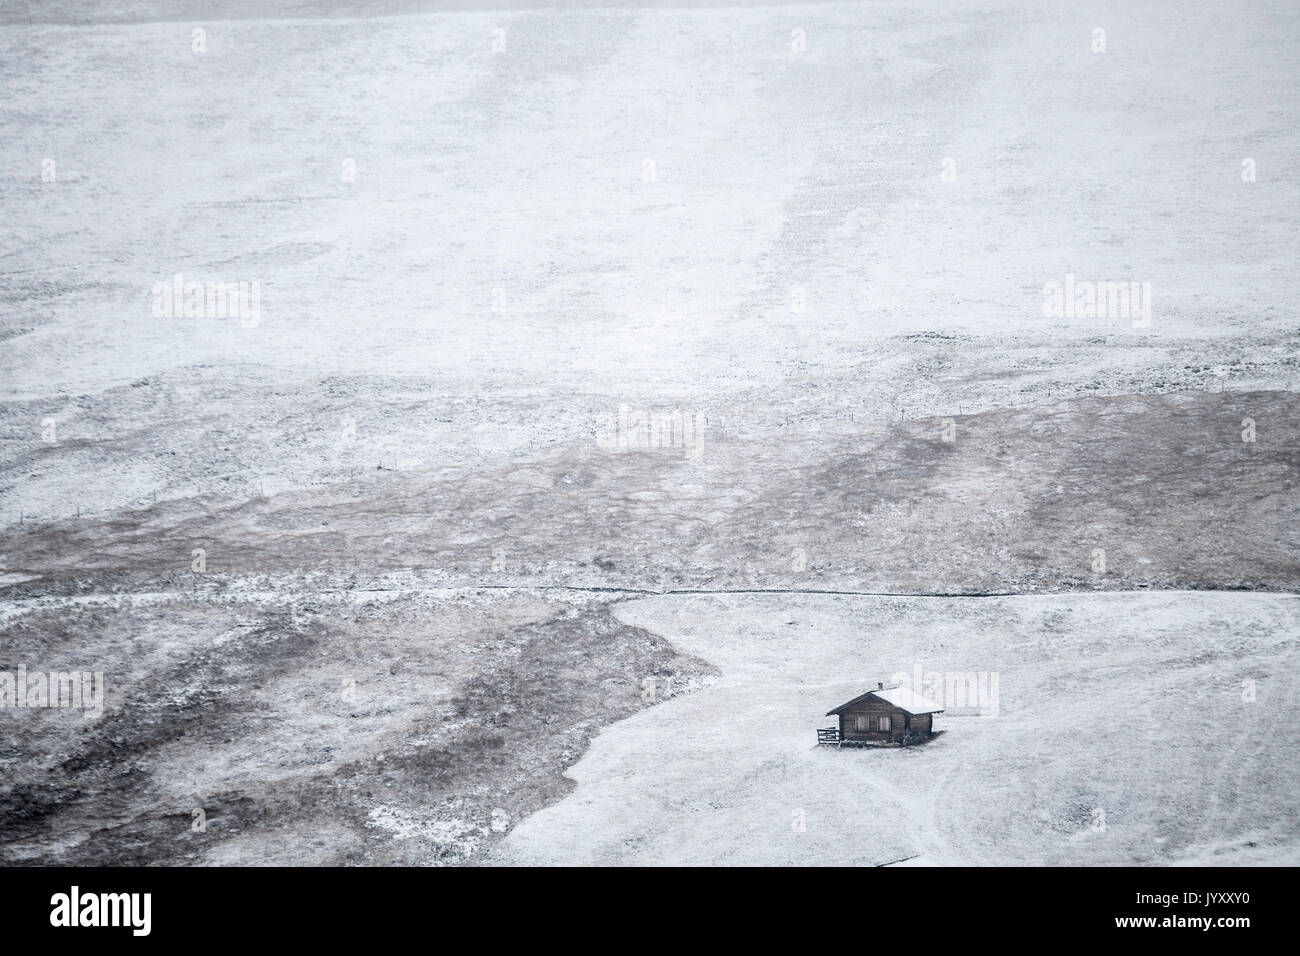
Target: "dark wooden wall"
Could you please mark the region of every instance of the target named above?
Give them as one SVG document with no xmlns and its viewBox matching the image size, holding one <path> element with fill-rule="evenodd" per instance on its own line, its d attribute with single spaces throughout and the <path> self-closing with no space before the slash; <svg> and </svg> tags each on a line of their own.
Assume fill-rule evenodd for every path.
<svg viewBox="0 0 1300 956">
<path fill-rule="evenodd" d="M 893 705 L 876 697 L 868 697 L 840 713 L 843 739 L 869 741 L 879 743 L 901 743 L 909 732 L 914 735 L 927 736 L 932 732 L 932 715 L 912 716 L 908 725 L 908 715 Z M 892 718 L 891 730 L 887 732 L 881 732 L 876 729 L 880 715 Z M 860 716 L 867 716 L 870 730 L 860 732 L 856 728 L 856 718 Z"/>
</svg>

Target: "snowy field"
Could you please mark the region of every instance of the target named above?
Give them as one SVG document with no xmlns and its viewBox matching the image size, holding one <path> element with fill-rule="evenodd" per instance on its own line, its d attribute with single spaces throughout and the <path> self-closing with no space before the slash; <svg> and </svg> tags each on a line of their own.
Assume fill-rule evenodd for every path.
<svg viewBox="0 0 1300 956">
<path fill-rule="evenodd" d="M 1025 865 L 1295 864 L 1297 753 L 1276 735 L 1297 719 L 1297 604 L 1294 596 L 1170 592 L 1166 593 L 966 599 L 747 595 L 691 598 L 653 597 L 622 606 L 618 615 L 719 666 L 720 678 L 706 689 L 651 708 L 606 730 L 569 774 L 579 782 L 575 794 L 524 821 L 497 850 L 498 861 L 527 864 L 856 865 Z M 864 690 L 858 673 L 911 676 L 921 672 L 983 674 L 980 689 L 993 688 L 996 706 L 985 715 L 940 716 L 941 735 L 924 746 L 901 751 L 817 748 L 811 728 L 835 724 L 822 714 Z M 1243 680 L 1257 683 L 1253 701 L 1243 701 Z"/>
<path fill-rule="evenodd" d="M 1023 0 L 628 5 L 346 0 L 183 3 L 28 1 L 0 13 L 0 668 L 103 670 L 106 716 L 0 711 L 0 861 L 87 863 L 1300 863 L 1294 595 L 1300 587 L 1300 328 L 1291 286 L 1300 249 L 1300 7 L 1282 2 L 1056 4 Z M 936 740 L 909 752 L 840 752 L 812 746 L 825 711 L 913 665 L 1001 675 L 998 717 L 943 716 Z M 176 278 L 257 288 L 256 308 L 236 317 L 159 301 Z M 703 423 L 693 442 L 634 450 L 609 439 L 615 423 L 673 414 Z M 1085 299 L 1051 309 L 1051 284 L 1112 283 L 1150 292 L 1111 312 Z M 674 690 L 646 699 L 648 677 Z"/>
<path fill-rule="evenodd" d="M 1300 12 L 1286 3 L 1248 3 L 1226 24 L 1213 4 L 1111 4 L 1074 16 L 1048 4 L 850 3 L 785 7 L 467 11 L 377 19 L 229 20 L 206 25 L 206 53 L 193 53 L 190 22 L 1 27 L 4 328 L 5 519 L 65 517 L 68 502 L 101 514 L 163 498 L 279 491 L 389 464 L 404 469 L 470 468 L 591 440 L 595 419 L 632 407 L 683 407 L 773 433 L 787 418 L 813 428 L 1009 405 L 1076 393 L 1297 387 L 1292 279 L 1300 188 L 1289 166 L 1300 135 L 1300 90 L 1295 83 Z M 1151 281 L 1152 322 L 1136 330 L 1129 318 L 1043 317 L 1043 286 L 1070 273 L 1089 281 Z M 179 274 L 194 282 L 260 282 L 260 322 L 154 316 L 152 287 Z M 44 418 L 56 419 L 59 446 L 40 442 Z M 1105 24 L 1107 52 L 1091 52 L 1091 30 Z M 1242 183 L 1242 159 L 1255 160 L 1258 181 Z M 54 159 L 57 182 L 41 181 L 43 160 Z M 793 52 L 792 30 L 805 31 L 807 50 Z"/>
</svg>

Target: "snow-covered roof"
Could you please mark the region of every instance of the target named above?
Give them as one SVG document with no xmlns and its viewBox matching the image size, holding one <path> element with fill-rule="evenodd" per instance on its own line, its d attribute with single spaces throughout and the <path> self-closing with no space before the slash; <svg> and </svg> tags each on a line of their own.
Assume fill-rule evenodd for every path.
<svg viewBox="0 0 1300 956">
<path fill-rule="evenodd" d="M 900 686 L 894 688 L 873 690 L 858 696 L 828 712 L 827 716 L 835 715 L 868 697 L 874 695 L 910 715 L 920 715 L 943 712 L 944 708 L 904 687 Z"/>
<path fill-rule="evenodd" d="M 926 698 L 913 692 L 907 688 L 902 686 L 893 689 L 877 690 L 871 693 L 911 715 L 921 715 L 931 713 L 942 712 L 943 708 Z"/>
</svg>

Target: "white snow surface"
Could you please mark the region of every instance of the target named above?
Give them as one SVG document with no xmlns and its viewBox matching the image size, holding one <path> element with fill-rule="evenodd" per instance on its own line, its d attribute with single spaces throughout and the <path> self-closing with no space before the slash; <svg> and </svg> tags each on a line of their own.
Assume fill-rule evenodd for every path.
<svg viewBox="0 0 1300 956">
<path fill-rule="evenodd" d="M 1296 652 L 1300 613 L 1295 596 L 1173 592 L 1058 595 L 974 599 L 773 595 L 657 596 L 622 605 L 618 615 L 717 665 L 722 673 L 714 685 L 644 711 L 603 731 L 569 773 L 579 784 L 570 796 L 520 822 L 495 854 L 496 861 L 519 864 L 876 865 L 907 861 L 912 865 L 1262 863 L 1300 863 L 1292 806 L 1300 762 L 1290 758 L 1300 707 Z M 899 749 L 817 747 L 814 732 L 829 704 L 851 699 L 866 673 L 910 673 L 918 663 L 927 670 L 998 672 L 1001 698 L 997 717 L 936 717 L 941 735 L 925 745 Z M 1248 702 L 1242 684 L 1249 679 L 1257 691 Z"/>
<path fill-rule="evenodd" d="M 1030 1 L 961 0 L 950 4 L 848 3 L 684 9 L 452 10 L 378 19 L 206 20 L 206 52 L 192 52 L 190 23 L 0 25 L 0 181 L 0 272 L 6 286 L 0 396 L 71 395 L 128 383 L 180 366 L 275 367 L 283 384 L 333 374 L 411 376 L 466 390 L 580 390 L 677 395 L 778 379 L 803 361 L 839 368 L 890 335 L 947 330 L 984 338 L 1028 334 L 1056 347 L 1101 334 L 1123 338 L 1115 361 L 1138 369 L 1172 339 L 1220 339 L 1293 325 L 1297 136 L 1297 7 L 1279 2 L 1236 5 L 1228 24 L 1217 4 L 1100 3 L 1081 10 Z M 1070 271 L 1087 280 L 1152 280 L 1155 319 L 1143 330 L 1120 318 L 1043 318 L 1043 286 Z M 153 316 L 151 287 L 177 273 L 196 280 L 261 282 L 261 324 Z M 1106 26 L 1108 51 L 1091 52 L 1091 31 Z M 1258 182 L 1241 182 L 1243 159 L 1255 160 Z M 57 182 L 40 179 L 45 158 L 57 161 Z M 791 311 L 793 289 L 805 292 L 806 312 Z M 792 30 L 804 30 L 808 49 L 792 51 Z M 506 49 L 492 52 L 493 30 L 504 30 Z M 355 162 L 356 182 L 343 181 L 344 160 Z M 945 158 L 955 161 L 956 179 L 942 180 Z"/>
</svg>

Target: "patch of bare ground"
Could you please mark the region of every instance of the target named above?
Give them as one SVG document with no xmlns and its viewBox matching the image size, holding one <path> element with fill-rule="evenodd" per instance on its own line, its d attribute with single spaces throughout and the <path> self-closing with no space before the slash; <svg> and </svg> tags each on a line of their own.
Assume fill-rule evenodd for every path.
<svg viewBox="0 0 1300 956">
<path fill-rule="evenodd" d="M 102 670 L 109 690 L 103 717 L 95 721 L 70 710 L 5 710 L 6 744 L 0 755 L 0 859 L 7 864 L 434 864 L 467 862 L 530 812 L 562 796 L 573 784 L 562 775 L 600 728 L 692 685 L 711 670 L 646 632 L 613 620 L 602 599 L 471 592 L 403 595 L 368 601 L 291 594 L 247 600 L 186 598 L 69 603 L 12 617 L 0 632 L 1 670 Z"/>
<path fill-rule="evenodd" d="M 71 593 L 103 581 L 131 590 L 179 589 L 231 575 L 325 574 L 341 586 L 358 587 L 402 568 L 426 570 L 447 586 L 503 585 L 650 588 L 779 588 L 951 593 L 1140 588 L 1293 589 L 1300 579 L 1296 484 L 1300 398 L 1293 392 L 1193 393 L 1073 399 L 1046 407 L 1001 409 L 966 417 L 913 419 L 865 429 L 854 440 L 795 431 L 770 444 L 714 433 L 696 450 L 620 452 L 580 444 L 528 463 L 454 479 L 394 472 L 380 485 L 340 485 L 223 503 L 176 500 L 103 520 L 27 523 L 6 541 L 4 569 L 41 578 L 10 590 L 12 594 Z M 205 550 L 207 579 L 190 573 L 193 549 Z"/>
</svg>

